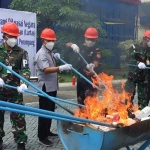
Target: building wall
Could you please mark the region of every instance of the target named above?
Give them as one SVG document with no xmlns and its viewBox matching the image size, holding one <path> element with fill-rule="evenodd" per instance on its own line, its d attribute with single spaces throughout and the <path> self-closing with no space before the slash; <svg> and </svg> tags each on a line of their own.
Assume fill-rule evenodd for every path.
<svg viewBox="0 0 150 150">
<path fill-rule="evenodd" d="M 8 8 L 8 7 L 12 1 L 13 0 L 0 0 L 0 8 Z"/>
<path fill-rule="evenodd" d="M 102 40 L 101 45 L 102 46 L 104 47 L 112 50 L 114 55 L 110 58 L 103 60 L 113 65 L 111 66 L 114 68 L 120 68 L 120 58 L 121 52 L 117 47 L 117 46 L 119 42 L 131 39 L 135 39 L 135 28 L 136 18 L 138 11 L 138 5 L 124 2 L 122 2 L 115 0 L 104 0 L 106 1 L 100 0 L 91 0 L 93 1 L 88 1 L 84 4 L 86 4 L 85 10 L 88 12 L 91 12 L 95 14 L 96 14 L 97 18 L 101 21 L 103 25 L 103 29 L 105 29 L 107 33 L 107 36 L 100 35 Z M 84 0 L 82 1 L 85 2 Z"/>
<path fill-rule="evenodd" d="M 138 35 L 138 39 L 142 39 L 143 37 L 143 35 L 146 30 L 150 30 L 150 17 L 148 16 L 142 16 L 144 17 L 140 17 L 139 22 Z"/>
<path fill-rule="evenodd" d="M 139 29 L 138 30 L 138 38 L 140 41 L 143 37 L 144 33 L 146 30 L 150 30 L 150 25 L 140 25 Z"/>
<path fill-rule="evenodd" d="M 138 5 L 130 3 L 118 1 L 119 0 L 91 0 L 87 1 L 83 0 L 80 0 L 80 1 L 85 3 L 85 7 L 84 9 L 85 11 L 94 13 L 97 17 L 102 23 L 103 26 L 102 26 L 106 31 L 108 36 L 100 35 L 101 39 L 100 45 L 105 48 L 110 49 L 113 51 L 113 55 L 111 58 L 105 59 L 104 58 L 104 62 L 106 62 L 112 65 L 113 68 L 120 68 L 120 58 L 121 52 L 117 47 L 118 43 L 125 40 L 134 39 L 135 37 L 135 18 L 137 14 L 138 10 Z M 8 5 L 13 1 L 11 0 L 0 0 L 0 4 L 1 8 L 8 8 Z M 39 49 L 39 46 L 36 47 Z M 139 0 L 135 0 L 133 1 L 137 1 Z"/>
</svg>

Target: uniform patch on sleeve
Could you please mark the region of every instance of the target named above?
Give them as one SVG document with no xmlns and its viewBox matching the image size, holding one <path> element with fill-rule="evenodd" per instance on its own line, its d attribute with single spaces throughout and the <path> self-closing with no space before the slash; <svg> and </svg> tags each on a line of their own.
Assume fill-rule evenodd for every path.
<svg viewBox="0 0 150 150">
<path fill-rule="evenodd" d="M 26 51 L 23 55 L 22 60 L 22 67 L 25 68 L 29 68 L 29 60 L 28 53 Z"/>
</svg>

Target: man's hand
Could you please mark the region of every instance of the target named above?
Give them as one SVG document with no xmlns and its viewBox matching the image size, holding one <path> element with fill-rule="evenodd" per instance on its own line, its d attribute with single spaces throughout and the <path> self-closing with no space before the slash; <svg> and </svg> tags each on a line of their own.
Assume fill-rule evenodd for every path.
<svg viewBox="0 0 150 150">
<path fill-rule="evenodd" d="M 89 64 L 88 65 L 87 63 L 86 68 L 91 71 L 94 70 L 95 65 L 91 63 Z"/>
<path fill-rule="evenodd" d="M 75 53 L 79 53 L 80 51 L 79 47 L 75 44 L 72 44 L 71 47 Z"/>
<path fill-rule="evenodd" d="M 3 79 L 1 77 L 0 79 L 0 87 L 3 87 L 4 83 Z"/>
<path fill-rule="evenodd" d="M 57 61 L 58 59 L 59 61 L 60 55 L 59 53 L 55 53 L 54 56 L 54 57 Z"/>
<path fill-rule="evenodd" d="M 141 69 L 145 69 L 146 67 L 146 65 L 142 62 L 141 61 L 138 65 L 138 68 Z"/>
<path fill-rule="evenodd" d="M 72 65 L 70 64 L 67 64 L 59 66 L 59 70 L 62 71 L 71 70 Z"/>
<path fill-rule="evenodd" d="M 94 75 L 93 71 L 91 70 L 92 71 L 87 71 L 85 68 L 84 71 L 85 72 L 87 76 L 90 76 Z"/>
<path fill-rule="evenodd" d="M 27 86 L 25 84 L 21 84 L 18 88 L 17 86 L 17 91 L 20 93 L 25 93 L 24 89 L 25 90 L 27 90 Z"/>
</svg>

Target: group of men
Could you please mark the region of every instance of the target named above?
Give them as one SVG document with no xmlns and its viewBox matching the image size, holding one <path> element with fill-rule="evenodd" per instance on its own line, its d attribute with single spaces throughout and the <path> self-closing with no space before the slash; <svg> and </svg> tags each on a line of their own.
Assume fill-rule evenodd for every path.
<svg viewBox="0 0 150 150">
<path fill-rule="evenodd" d="M 38 72 L 38 87 L 50 96 L 56 97 L 58 88 L 58 72 L 70 70 L 72 65 L 68 64 L 57 66 L 56 60 L 60 58 L 60 53 L 53 53 L 53 48 L 55 44 L 56 40 L 56 36 L 54 31 L 50 28 L 46 28 L 42 31 L 41 36 L 42 44 L 41 49 L 37 52 L 35 61 Z M 130 67 L 126 84 L 125 85 L 125 90 L 130 93 L 135 94 L 136 86 L 138 87 L 138 101 L 141 108 L 147 106 L 150 98 L 150 74 L 146 67 L 150 65 L 150 30 L 145 32 L 141 45 L 132 45 L 127 56 L 128 63 L 135 64 L 139 67 Z M 25 78 L 29 80 L 30 74 L 29 64 L 23 62 L 29 62 L 28 52 L 18 46 L 17 45 L 17 37 L 20 35 L 18 26 L 14 23 L 8 22 L 3 25 L 1 32 L 3 33 L 3 37 L 4 43 L 0 47 L 0 61 L 16 72 L 23 76 Z M 85 59 L 88 63 L 87 65 L 79 56 L 77 69 L 80 73 L 90 80 L 94 76 L 93 69 L 98 75 L 101 71 L 102 56 L 101 51 L 96 44 L 96 41 L 98 37 L 98 32 L 95 28 L 91 27 L 86 30 L 84 35 L 85 39 L 83 45 L 79 46 L 75 44 L 70 42 L 65 46 L 73 50 L 76 54 L 80 53 Z M 27 87 L 26 83 L 25 83 L 4 68 L 0 66 L 0 99 L 5 101 L 23 105 L 23 95 L 24 91 Z M 27 141 L 27 135 L 25 134 L 26 128 L 25 115 L 17 113 L 11 112 L 10 117 L 12 125 L 12 131 L 14 135 L 14 139 L 18 146 L 17 145 L 18 150 L 25 150 L 25 145 Z M 39 143 L 46 146 L 51 146 L 53 143 L 49 140 L 48 136 L 59 136 L 56 134 L 51 132 L 51 124 L 53 120 L 39 117 L 38 124 L 38 135 Z M 84 100 L 86 96 L 90 93 L 96 93 L 98 90 L 88 83 L 82 78 L 78 76 L 77 83 L 77 99 L 79 104 L 84 104 Z M 39 96 L 39 108 L 50 111 L 55 111 L 55 103 L 49 100 L 48 98 Z M 2 138 L 4 137 L 5 133 L 3 129 L 4 123 L 4 111 L 0 111 L 0 149 L 3 149 L 3 142 Z M 8 88 L 4 86 L 4 83 L 14 86 L 18 86 L 17 90 Z"/>
</svg>

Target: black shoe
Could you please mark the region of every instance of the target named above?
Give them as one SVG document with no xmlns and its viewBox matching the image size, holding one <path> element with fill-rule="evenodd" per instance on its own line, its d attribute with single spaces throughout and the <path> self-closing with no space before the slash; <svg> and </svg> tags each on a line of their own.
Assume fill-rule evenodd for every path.
<svg viewBox="0 0 150 150">
<path fill-rule="evenodd" d="M 45 140 L 40 140 L 39 138 L 39 143 L 47 147 L 54 145 L 53 144 L 51 141 L 46 138 Z"/>
<path fill-rule="evenodd" d="M 48 136 L 57 136 L 59 135 L 51 132 L 50 133 L 49 131 Z"/>
<path fill-rule="evenodd" d="M 25 143 L 18 143 L 17 150 L 25 150 Z"/>
</svg>

